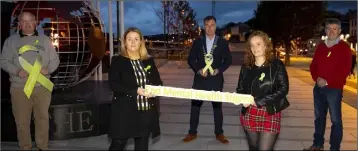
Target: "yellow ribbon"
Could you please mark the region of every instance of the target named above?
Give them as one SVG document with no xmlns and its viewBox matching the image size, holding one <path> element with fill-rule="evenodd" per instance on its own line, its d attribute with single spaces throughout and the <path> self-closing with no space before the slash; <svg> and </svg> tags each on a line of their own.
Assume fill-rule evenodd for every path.
<svg viewBox="0 0 358 151">
<path fill-rule="evenodd" d="M 205 60 L 204 58 L 206 66 L 204 67 L 202 72 L 205 73 L 208 69 L 211 74 L 212 75 L 214 74 L 214 70 L 211 65 L 212 65 L 213 61 L 213 55 L 211 54 L 207 54 L 204 56 Z"/>
<path fill-rule="evenodd" d="M 19 62 L 23 69 L 29 73 L 29 76 L 26 82 L 24 89 L 24 91 L 28 99 L 29 99 L 32 93 L 35 86 L 36 82 L 38 82 L 42 85 L 47 89 L 52 92 L 54 85 L 50 80 L 40 73 L 42 66 L 41 61 L 40 63 L 41 57 L 40 55 L 37 55 L 35 62 L 33 66 L 21 56 L 19 56 Z M 35 51 L 38 49 L 34 46 L 30 45 L 24 45 L 26 46 L 22 46 L 19 50 L 19 53 L 20 55 L 28 51 Z"/>
<path fill-rule="evenodd" d="M 151 67 L 151 65 L 149 65 L 143 69 L 146 71 L 147 72 Z"/>
<path fill-rule="evenodd" d="M 261 75 L 259 79 L 261 81 L 263 81 L 264 76 L 265 78 L 265 73 L 261 73 Z"/>
<path fill-rule="evenodd" d="M 328 58 L 331 54 L 331 51 L 330 50 L 327 56 Z"/>
</svg>

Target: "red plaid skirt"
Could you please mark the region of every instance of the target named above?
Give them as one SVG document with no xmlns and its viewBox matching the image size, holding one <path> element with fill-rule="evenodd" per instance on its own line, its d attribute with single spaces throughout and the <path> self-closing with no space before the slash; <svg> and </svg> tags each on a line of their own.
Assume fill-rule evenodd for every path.
<svg viewBox="0 0 358 151">
<path fill-rule="evenodd" d="M 245 115 L 240 114 L 240 121 L 242 125 L 246 130 L 254 132 L 263 132 L 280 133 L 281 112 L 271 115 L 268 114 L 265 107 L 259 108 L 255 106 L 248 106 L 247 110 Z"/>
</svg>

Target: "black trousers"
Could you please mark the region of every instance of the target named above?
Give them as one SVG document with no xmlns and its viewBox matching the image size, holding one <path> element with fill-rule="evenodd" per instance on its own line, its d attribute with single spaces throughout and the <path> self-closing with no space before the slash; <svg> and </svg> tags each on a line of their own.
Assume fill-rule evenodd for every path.
<svg viewBox="0 0 358 151">
<path fill-rule="evenodd" d="M 203 101 L 199 100 L 192 100 L 191 108 L 190 121 L 190 127 L 189 134 L 193 134 L 193 135 L 197 134 L 197 130 L 199 122 L 200 110 L 203 103 Z M 212 105 L 214 113 L 215 130 L 215 134 L 218 135 L 223 134 L 223 128 L 222 130 L 223 122 L 222 103 L 220 102 L 212 102 Z"/>
<path fill-rule="evenodd" d="M 149 136 L 144 136 L 140 137 L 135 137 L 134 140 L 135 146 L 134 150 L 148 150 L 149 142 Z M 111 146 L 110 144 L 109 150 L 124 150 L 127 144 L 128 139 L 112 139 Z"/>
</svg>

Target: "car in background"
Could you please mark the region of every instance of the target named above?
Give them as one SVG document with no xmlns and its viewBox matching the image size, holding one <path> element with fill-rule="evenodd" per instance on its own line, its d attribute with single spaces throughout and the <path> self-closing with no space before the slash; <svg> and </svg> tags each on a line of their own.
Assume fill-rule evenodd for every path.
<svg viewBox="0 0 358 151">
<path fill-rule="evenodd" d="M 298 55 L 307 55 L 308 51 L 308 49 L 306 48 L 304 49 L 299 49 L 298 51 Z"/>
</svg>

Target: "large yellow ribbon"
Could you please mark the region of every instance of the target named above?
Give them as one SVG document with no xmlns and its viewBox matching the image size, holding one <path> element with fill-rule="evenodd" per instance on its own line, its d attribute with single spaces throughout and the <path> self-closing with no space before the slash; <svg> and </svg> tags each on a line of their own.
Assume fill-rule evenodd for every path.
<svg viewBox="0 0 358 151">
<path fill-rule="evenodd" d="M 20 56 L 19 57 L 19 61 L 23 69 L 29 73 L 29 76 L 23 89 L 28 99 L 31 95 L 35 86 L 36 82 L 38 82 L 42 85 L 47 89 L 52 92 L 54 85 L 50 80 L 40 73 L 42 66 L 41 61 L 40 63 L 41 57 L 40 55 L 37 55 L 34 65 L 32 65 L 20 55 L 28 51 L 35 51 L 39 50 L 34 46 L 30 45 L 25 45 L 20 48 L 19 51 Z"/>
<path fill-rule="evenodd" d="M 205 62 L 206 66 L 203 68 L 202 72 L 205 73 L 208 69 L 211 74 L 212 75 L 214 74 L 214 70 L 211 65 L 212 65 L 213 61 L 213 55 L 209 53 L 210 54 L 206 54 L 204 57 Z"/>
</svg>

